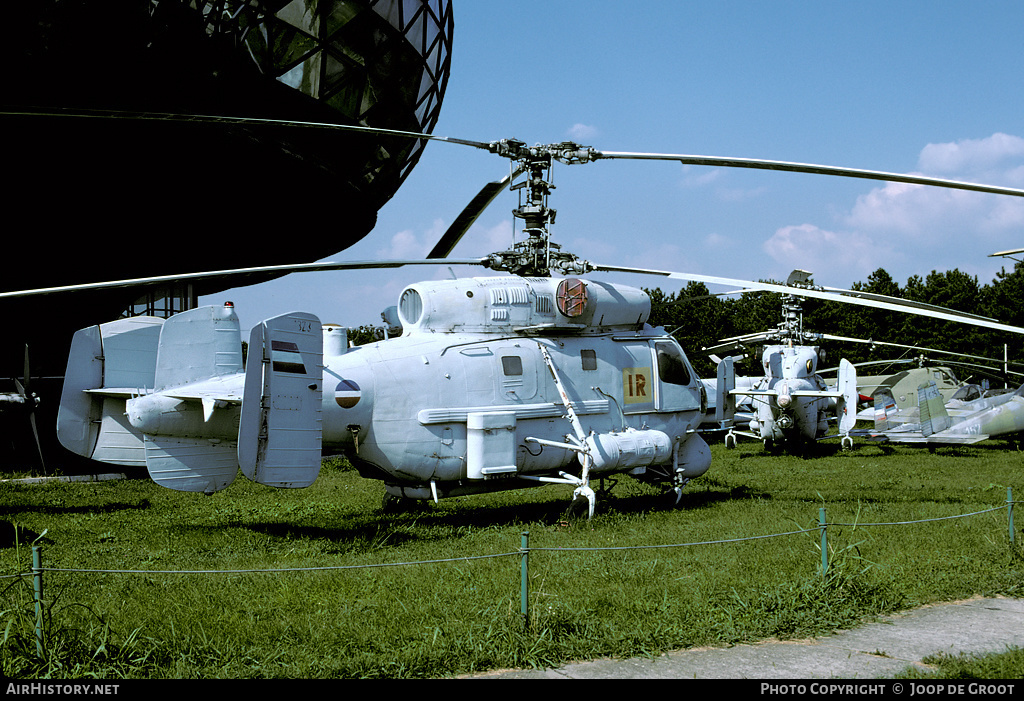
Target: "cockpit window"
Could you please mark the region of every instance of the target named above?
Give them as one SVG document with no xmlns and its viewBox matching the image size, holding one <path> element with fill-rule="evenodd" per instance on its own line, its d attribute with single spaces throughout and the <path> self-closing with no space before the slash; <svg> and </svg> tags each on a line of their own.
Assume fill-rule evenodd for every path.
<svg viewBox="0 0 1024 701">
<path fill-rule="evenodd" d="M 685 386 L 690 385 L 691 377 L 688 367 L 680 352 L 673 344 L 663 343 L 656 344 L 657 353 L 658 371 L 661 382 L 669 384 Z"/>
<path fill-rule="evenodd" d="M 979 386 L 972 384 L 960 388 L 952 395 L 952 399 L 955 399 L 965 401 L 970 401 L 981 398 L 982 394 Z"/>
</svg>

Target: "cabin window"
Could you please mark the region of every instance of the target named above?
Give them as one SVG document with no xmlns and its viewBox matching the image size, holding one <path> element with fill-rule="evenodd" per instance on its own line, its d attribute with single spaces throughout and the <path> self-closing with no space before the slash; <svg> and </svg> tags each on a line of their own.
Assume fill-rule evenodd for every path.
<svg viewBox="0 0 1024 701">
<path fill-rule="evenodd" d="M 596 350 L 581 349 L 581 353 L 582 369 L 585 371 L 592 371 L 597 370 Z"/>
<path fill-rule="evenodd" d="M 523 368 L 521 356 L 502 356 L 501 360 L 502 360 L 503 371 L 505 376 L 519 376 L 523 375 Z"/>
</svg>

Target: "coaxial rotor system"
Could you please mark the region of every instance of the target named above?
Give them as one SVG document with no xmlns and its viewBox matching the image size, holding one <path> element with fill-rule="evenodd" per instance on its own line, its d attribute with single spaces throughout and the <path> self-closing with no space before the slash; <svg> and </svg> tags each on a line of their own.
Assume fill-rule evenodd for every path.
<svg viewBox="0 0 1024 701">
<path fill-rule="evenodd" d="M 0 111 L 0 115 L 63 117 L 85 119 L 121 119 L 218 123 L 230 125 L 270 125 L 285 128 L 347 131 L 442 142 L 481 149 L 510 161 L 510 173 L 503 178 L 486 184 L 455 219 L 425 259 L 381 261 L 334 261 L 215 271 L 0 293 L 0 298 L 109 287 L 124 287 L 192 279 L 306 271 L 401 267 L 407 265 L 474 265 L 525 276 L 580 275 L 592 272 L 638 273 L 709 284 L 734 286 L 744 290 L 767 290 L 792 296 L 794 287 L 697 274 L 593 263 L 563 249 L 551 240 L 549 228 L 557 214 L 548 201 L 553 187 L 551 173 L 555 161 L 564 165 L 576 165 L 602 160 L 658 160 L 690 165 L 771 170 L 854 178 L 948 188 L 1018 197 L 1024 197 L 1022 189 L 906 174 L 775 160 L 683 154 L 604 151 L 569 141 L 529 146 L 519 139 L 503 139 L 486 142 L 414 132 L 350 125 L 228 116 L 86 110 L 30 110 Z M 484 210 L 505 190 L 522 191 L 520 203 L 512 214 L 522 221 L 526 238 L 506 250 L 473 259 L 448 259 L 450 253 Z M 857 291 L 817 286 L 802 286 L 798 295 L 928 316 L 1015 333 L 1024 333 L 1024 329 L 981 317 L 929 305 Z"/>
</svg>

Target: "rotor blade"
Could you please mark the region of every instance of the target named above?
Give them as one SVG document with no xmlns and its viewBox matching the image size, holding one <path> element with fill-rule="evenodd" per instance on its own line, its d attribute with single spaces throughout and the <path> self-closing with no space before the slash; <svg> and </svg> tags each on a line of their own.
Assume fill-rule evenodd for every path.
<svg viewBox="0 0 1024 701">
<path fill-rule="evenodd" d="M 127 119 L 144 121 L 215 123 L 243 126 L 275 126 L 295 128 L 305 128 L 368 133 L 381 135 L 440 141 L 471 146 L 485 150 L 492 150 L 489 143 L 415 132 L 355 125 L 235 116 L 207 115 L 190 115 L 156 112 L 139 112 L 108 110 L 75 109 L 7 110 L 0 110 L 0 116 L 68 117 L 94 119 Z"/>
<path fill-rule="evenodd" d="M 890 342 L 878 341 L 870 339 L 861 339 L 849 337 L 836 336 L 828 334 L 821 334 L 822 338 L 827 340 L 843 342 L 849 342 L 873 345 L 895 347 L 904 349 L 949 355 L 977 360 L 982 360 L 997 363 L 1003 363 L 1004 361 L 998 359 L 938 349 L 928 348 Z"/>
<path fill-rule="evenodd" d="M 427 258 L 443 258 L 450 254 L 454 248 L 482 213 L 509 184 L 516 177 L 524 171 L 521 167 L 511 172 L 501 180 L 487 183 L 455 219 L 430 252 Z"/>
<path fill-rule="evenodd" d="M 23 375 L 24 377 L 24 390 L 27 394 L 30 390 L 31 381 L 30 376 L 30 366 L 29 347 L 27 342 L 24 347 Z"/>
<path fill-rule="evenodd" d="M 475 258 L 473 259 L 424 259 L 369 261 L 333 261 L 287 265 L 267 266 L 169 275 L 70 285 L 64 286 L 0 292 L 0 299 L 113 288 L 118 288 L 167 283 L 186 280 L 225 278 L 249 274 L 309 272 L 362 269 L 395 268 L 411 265 L 477 265 L 486 266 L 488 258 Z"/>
<path fill-rule="evenodd" d="M 1004 251 L 997 252 L 989 255 L 988 257 L 1009 257 L 1024 252 L 1024 248 L 1019 248 L 1017 249 L 1012 249 Z"/>
<path fill-rule="evenodd" d="M 948 312 L 951 310 L 939 306 L 907 299 L 894 297 L 858 290 L 848 290 L 823 286 L 817 286 L 826 291 L 834 292 L 840 294 L 860 297 L 877 301 L 918 308 L 924 310 L 930 310 L 940 312 Z M 997 320 L 992 318 L 965 312 L 955 312 L 965 317 L 969 317 L 981 320 L 996 322 Z"/>
<path fill-rule="evenodd" d="M 44 457 L 35 413 L 33 410 L 29 415 L 29 420 L 36 446 L 41 468 L 44 475 L 47 474 L 45 461 Z"/>
<path fill-rule="evenodd" d="M 594 264 L 594 270 L 609 272 L 621 272 L 662 276 L 667 278 L 721 285 L 740 286 L 791 295 L 797 294 L 800 296 L 884 309 L 990 328 L 1011 333 L 1024 334 L 1024 328 L 1008 325 L 939 307 L 924 309 L 911 305 L 897 304 L 896 298 L 886 301 L 865 298 L 855 291 L 827 292 L 815 289 L 795 288 L 783 285 L 677 272 Z"/>
<path fill-rule="evenodd" d="M 1024 197 L 1024 190 L 915 175 L 781 161 L 728 157 L 717 157 L 698 155 L 594 151 L 593 158 L 601 159 L 666 160 L 679 162 L 685 165 L 699 165 L 785 171 L 803 173 L 827 175 L 934 186 Z"/>
<path fill-rule="evenodd" d="M 1024 190 L 916 175 L 774 160 L 683 154 L 599 151 L 574 145 L 569 161 L 582 163 L 602 159 L 659 160 L 677 161 L 682 164 L 784 171 L 827 175 L 934 186 L 1024 197 Z M 246 126 L 274 126 L 321 129 L 369 133 L 418 139 L 425 139 L 465 145 L 516 158 L 522 153 L 520 148 L 503 148 L 503 142 L 484 142 L 399 130 L 354 125 L 247 117 L 210 115 L 188 115 L 154 112 L 135 112 L 108 110 L 77 109 L 46 109 L 0 110 L 0 116 L 32 116 L 122 119 L 218 123 Z"/>
</svg>

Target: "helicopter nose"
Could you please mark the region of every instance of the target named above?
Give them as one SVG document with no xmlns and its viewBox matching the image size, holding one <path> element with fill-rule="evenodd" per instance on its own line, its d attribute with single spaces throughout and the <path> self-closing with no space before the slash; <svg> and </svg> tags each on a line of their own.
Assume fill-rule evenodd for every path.
<svg viewBox="0 0 1024 701">
<path fill-rule="evenodd" d="M 786 408 L 792 403 L 792 398 L 789 387 L 787 383 L 783 383 L 778 387 L 777 400 L 777 404 L 782 408 Z"/>
</svg>

